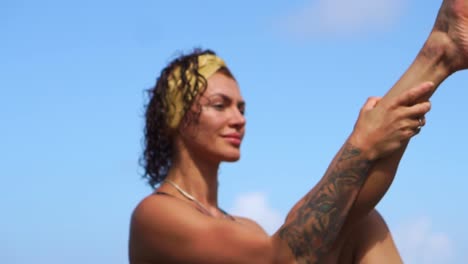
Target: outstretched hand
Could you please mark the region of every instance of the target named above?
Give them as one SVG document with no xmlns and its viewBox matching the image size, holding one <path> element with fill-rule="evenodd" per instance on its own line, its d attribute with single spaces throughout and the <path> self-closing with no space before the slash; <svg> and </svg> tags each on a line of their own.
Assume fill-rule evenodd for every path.
<svg viewBox="0 0 468 264">
<path fill-rule="evenodd" d="M 361 109 L 359 116 L 350 139 L 352 144 L 367 152 L 369 160 L 374 160 L 384 157 L 401 148 L 406 141 L 415 135 L 419 133 L 420 128 L 425 124 L 425 115 L 430 109 L 430 102 L 421 100 L 431 94 L 435 88 L 433 83 L 429 82 L 425 82 L 386 102 L 379 103 L 381 98 L 377 97 L 370 97 Z"/>
</svg>

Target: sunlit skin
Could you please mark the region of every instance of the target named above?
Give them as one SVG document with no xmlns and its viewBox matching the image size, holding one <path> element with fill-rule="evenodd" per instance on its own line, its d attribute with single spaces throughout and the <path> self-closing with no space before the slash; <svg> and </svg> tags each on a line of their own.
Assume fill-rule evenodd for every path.
<svg viewBox="0 0 468 264">
<path fill-rule="evenodd" d="M 193 122 L 179 129 L 179 135 L 176 140 L 176 145 L 179 150 L 186 149 L 194 155 L 201 155 L 204 160 L 218 164 L 223 161 L 237 161 L 240 157 L 240 148 L 245 132 L 245 128 L 246 120 L 244 115 L 245 109 L 245 103 L 240 91 L 239 87 L 236 81 L 220 73 L 217 73 L 209 78 L 207 90 L 198 98 L 196 103 L 192 106 L 192 111 L 201 110 L 199 118 Z"/>
<path fill-rule="evenodd" d="M 208 264 L 231 263 L 245 264 L 346 263 L 402 263 L 385 222 L 374 208 L 391 184 L 408 141 L 414 136 L 422 118 L 430 109 L 428 99 L 448 76 L 459 70 L 468 68 L 468 0 L 444 0 L 431 33 L 410 67 L 382 99 L 370 98 L 362 108 L 353 131 L 334 158 L 320 181 L 291 209 L 285 222 L 274 235 L 269 236 L 254 221 L 243 218 L 228 219 L 219 209 L 217 203 L 218 171 L 221 161 L 234 161 L 240 158 L 240 143 L 245 132 L 244 103 L 236 81 L 218 73 L 208 79 L 208 88 L 193 106 L 192 110 L 200 113 L 199 121 L 182 126 L 174 137 L 175 155 L 167 178 L 179 185 L 208 209 L 209 215 L 201 213 L 194 204 L 168 184 L 163 183 L 158 190 L 166 192 L 172 196 L 150 195 L 139 204 L 133 213 L 130 234 L 130 260 L 131 264 L 166 263 L 198 263 Z"/>
<path fill-rule="evenodd" d="M 217 180 L 219 164 L 224 161 L 237 161 L 240 157 L 241 153 L 240 149 L 245 132 L 246 120 L 244 116 L 245 104 L 238 85 L 236 81 L 220 73 L 216 73 L 208 79 L 207 89 L 197 99 L 192 106 L 192 111 L 199 114 L 198 118 L 188 123 L 183 121 L 174 139 L 175 154 L 173 158 L 173 165 L 168 174 L 167 179 L 174 181 L 200 201 L 214 215 L 223 216 L 218 209 L 217 198 Z M 160 190 L 174 192 L 172 188 L 163 184 Z"/>
<path fill-rule="evenodd" d="M 246 120 L 244 114 L 246 105 L 237 82 L 221 73 L 216 73 L 208 79 L 207 88 L 202 95 L 197 98 L 191 109 L 194 113 L 200 113 L 197 120 L 181 125 L 174 139 L 176 154 L 173 158 L 173 165 L 167 177 L 192 195 L 206 207 L 214 218 L 202 214 L 184 197 L 168 184 L 162 184 L 159 190 L 181 199 L 163 196 L 150 196 L 143 200 L 140 207 L 150 204 L 150 211 L 144 210 L 158 219 L 160 224 L 164 224 L 164 217 L 158 217 L 159 214 L 167 215 L 170 211 L 190 218 L 193 223 L 201 222 L 207 228 L 201 238 L 208 239 L 212 233 L 208 230 L 215 220 L 220 221 L 235 233 L 257 236 L 262 240 L 266 240 L 270 237 L 257 223 L 244 217 L 234 216 L 235 221 L 229 220 L 219 211 L 217 203 L 218 169 L 221 162 L 225 161 L 230 162 L 239 160 L 241 153 L 240 149 L 245 132 Z M 131 263 L 146 263 L 142 257 L 146 255 L 144 246 L 140 246 L 141 241 L 130 243 L 130 256 L 141 256 Z M 162 250 L 167 246 L 172 246 L 157 238 L 162 234 L 151 237 L 147 237 L 152 245 L 159 245 Z M 153 258 L 154 263 L 172 263 L 172 257 L 163 255 Z M 183 230 L 183 223 L 179 226 L 177 221 L 170 220 L 168 225 Z M 157 250 L 153 250 L 154 255 L 158 255 Z M 167 228 L 169 236 L 171 228 Z M 138 229 L 131 232 L 138 233 Z"/>
<path fill-rule="evenodd" d="M 162 237 L 172 237 L 178 241 L 176 233 L 180 232 L 184 235 L 190 234 L 190 238 L 183 238 L 193 242 L 189 249 L 196 250 L 199 261 L 189 261 L 193 263 L 224 263 L 224 261 L 209 257 L 213 252 L 222 253 L 223 258 L 239 260 L 231 263 L 295 263 L 286 245 L 276 235 L 271 237 L 253 220 L 235 216 L 235 222 L 228 218 L 218 209 L 217 198 L 217 182 L 219 164 L 224 161 L 234 161 L 240 159 L 240 145 L 245 132 L 246 121 L 244 116 L 245 104 L 237 84 L 234 80 L 222 74 L 216 74 L 208 79 L 207 89 L 195 102 L 191 110 L 199 115 L 197 120 L 187 123 L 183 123 L 174 138 L 176 154 L 173 158 L 173 164 L 167 178 L 176 183 L 193 196 L 208 209 L 210 216 L 203 214 L 189 201 L 169 184 L 162 184 L 158 190 L 169 194 L 174 197 L 152 195 L 143 200 L 136 210 L 138 217 L 134 217 L 130 247 L 132 263 L 186 263 L 187 255 L 181 255 L 168 240 L 158 239 Z M 376 211 L 368 217 L 368 222 L 377 222 L 375 234 L 388 233 L 387 228 Z M 373 98 L 366 103 L 360 121 L 380 117 L 369 114 L 379 99 Z M 430 86 L 423 86 L 412 89 L 420 94 L 428 93 Z M 396 251 L 391 237 L 383 240 L 384 244 Z M 139 219 L 157 219 L 157 225 L 144 221 L 138 224 Z M 222 243 L 215 242 L 221 237 L 230 238 Z M 332 259 L 334 263 L 340 254 L 334 253 Z M 184 245 L 177 242 L 177 249 L 182 249 Z M 238 250 L 244 250 L 245 255 L 238 255 Z M 418 104 L 412 111 L 420 112 Z M 413 127 L 417 121 L 408 121 Z M 209 247 L 201 247 L 210 243 L 215 243 Z M 191 251 L 181 250 L 187 254 Z M 146 257 L 150 251 L 152 256 Z M 358 233 L 353 237 L 359 237 Z"/>
</svg>

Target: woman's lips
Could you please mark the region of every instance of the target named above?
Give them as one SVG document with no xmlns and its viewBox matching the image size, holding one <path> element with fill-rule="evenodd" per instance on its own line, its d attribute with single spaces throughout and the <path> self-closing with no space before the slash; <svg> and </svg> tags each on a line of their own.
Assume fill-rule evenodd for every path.
<svg viewBox="0 0 468 264">
<path fill-rule="evenodd" d="M 240 146 L 242 140 L 240 135 L 238 134 L 230 134 L 228 135 L 224 135 L 223 138 L 227 139 L 225 140 L 232 144 L 236 146 Z"/>
</svg>

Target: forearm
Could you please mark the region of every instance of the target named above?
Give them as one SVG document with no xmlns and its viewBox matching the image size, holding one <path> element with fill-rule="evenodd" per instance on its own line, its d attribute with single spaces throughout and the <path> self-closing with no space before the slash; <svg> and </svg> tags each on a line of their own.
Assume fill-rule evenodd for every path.
<svg viewBox="0 0 468 264">
<path fill-rule="evenodd" d="M 432 81 L 436 88 L 449 76 L 457 71 L 468 68 L 468 1 L 443 1 L 437 17 L 432 31 L 420 52 L 412 64 L 400 79 L 384 97 L 380 103 L 385 103 L 406 91 L 415 85 L 424 81 Z M 401 148 L 390 156 L 378 161 L 371 171 L 368 179 L 359 195 L 351 213 L 350 221 L 361 216 L 369 211 L 378 203 L 389 187 L 396 173 L 398 165 L 408 143 L 407 141 Z M 430 94 L 424 99 L 428 99 L 431 95 Z"/>
<path fill-rule="evenodd" d="M 401 94 L 417 84 L 427 81 L 432 81 L 437 88 L 455 69 L 451 65 L 451 58 L 452 54 L 447 54 L 449 42 L 445 35 L 438 33 L 433 33 L 429 38 L 412 64 L 399 80 L 388 92 L 379 103 L 384 103 L 393 98 Z M 360 192 L 350 213 L 349 219 L 347 221 L 346 228 L 374 208 L 389 188 L 396 174 L 399 163 L 407 146 L 408 142 L 405 142 L 401 148 L 390 156 L 377 160 L 375 164 L 370 171 L 369 175 Z M 430 95 L 425 98 L 429 99 Z"/>
<path fill-rule="evenodd" d="M 288 215 L 285 223 L 280 229 L 277 234 L 281 239 L 287 243 L 296 260 L 307 260 L 313 263 L 319 260 L 322 255 L 328 251 L 336 239 L 361 188 L 367 177 L 372 165 L 364 150 L 354 146 L 352 140 L 348 140 L 335 157 L 324 176 L 318 184 L 297 203 Z"/>
<path fill-rule="evenodd" d="M 370 162 L 371 158 L 366 155 L 366 150 L 360 149 L 355 146 L 367 146 L 367 139 L 359 135 L 353 134 L 352 142 L 348 141 L 342 148 L 332 162 L 323 178 L 305 197 L 298 202 L 288 215 L 286 222 L 280 229 L 277 235 L 288 244 L 296 260 L 306 260 L 311 263 L 315 262 L 333 246 L 341 232 L 349 228 L 359 219 L 373 208 L 386 192 L 392 181 L 406 146 L 407 142 L 397 151 L 383 159 Z M 431 81 L 437 86 L 451 73 L 445 53 L 443 36 L 431 36 L 413 63 L 401 78 L 378 104 L 386 103 L 422 82 Z M 426 100 L 432 94 L 428 92 L 426 97 L 421 97 L 421 100 Z"/>
<path fill-rule="evenodd" d="M 333 245 L 339 234 L 373 208 L 386 192 L 392 181 L 409 139 L 413 135 L 418 123 L 418 118 L 424 117 L 430 107 L 429 103 L 417 103 L 428 99 L 436 89 L 427 90 L 424 85 L 409 91 L 413 86 L 430 80 L 436 88 L 451 74 L 459 70 L 468 69 L 468 0 L 444 0 L 438 14 L 433 30 L 424 46 L 412 64 L 400 79 L 376 106 L 376 110 L 369 116 L 367 111 L 365 117 L 377 116 L 382 118 L 369 118 L 364 124 L 377 126 L 382 125 L 383 131 L 396 132 L 401 128 L 404 136 L 382 147 L 388 147 L 395 143 L 399 143 L 389 152 L 382 151 L 376 154 L 384 159 L 376 160 L 373 168 L 368 160 L 361 155 L 359 151 L 353 151 L 350 159 L 343 159 L 354 147 L 348 144 L 344 145 L 317 186 L 308 193 L 293 209 L 289 215 L 285 224 L 275 236 L 287 243 L 297 261 L 301 263 L 316 263 L 325 252 Z M 357 146 L 365 146 L 367 140 L 370 145 L 380 143 L 374 139 L 375 135 L 385 143 L 385 133 L 378 129 L 378 133 L 372 136 L 368 135 L 369 130 L 363 129 L 364 133 L 356 133 L 362 137 L 352 142 Z M 390 123 L 395 124 L 396 128 L 383 123 L 389 120 L 403 121 L 407 124 Z M 409 114 L 400 116 L 394 107 Z M 384 111 L 383 115 L 375 114 Z"/>
</svg>

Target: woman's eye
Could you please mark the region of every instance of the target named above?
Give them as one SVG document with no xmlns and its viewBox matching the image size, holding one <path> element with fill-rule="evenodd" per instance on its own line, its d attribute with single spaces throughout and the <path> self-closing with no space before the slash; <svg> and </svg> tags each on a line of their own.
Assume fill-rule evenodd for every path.
<svg viewBox="0 0 468 264">
<path fill-rule="evenodd" d="M 224 104 L 214 104 L 213 107 L 218 110 L 220 110 L 224 109 Z"/>
</svg>

